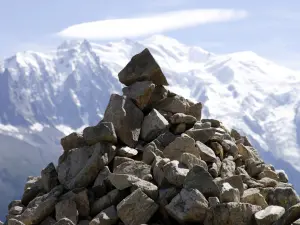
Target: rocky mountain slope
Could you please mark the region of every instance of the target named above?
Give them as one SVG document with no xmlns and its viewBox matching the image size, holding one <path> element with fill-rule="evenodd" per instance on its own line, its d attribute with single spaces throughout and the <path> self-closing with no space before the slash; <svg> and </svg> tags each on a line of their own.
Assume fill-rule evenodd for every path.
<svg viewBox="0 0 300 225">
<path fill-rule="evenodd" d="M 198 47 L 184 45 L 173 39 L 156 35 L 141 41 L 125 40 L 104 45 L 96 44 L 85 41 L 79 42 L 68 41 L 59 46 L 56 50 L 48 53 L 28 52 L 17 53 L 0 64 L 0 102 L 3 107 L 0 108 L 0 134 L 6 144 L 1 148 L 0 181 L 0 191 L 5 194 L 0 205 L 0 215 L 4 215 L 8 201 L 13 196 L 20 197 L 22 183 L 29 174 L 37 175 L 42 167 L 50 161 L 56 161 L 61 152 L 59 145 L 59 140 L 63 133 L 67 134 L 74 130 L 82 131 L 82 128 L 97 123 L 103 115 L 111 93 L 121 93 L 122 85 L 118 80 L 117 74 L 125 66 L 132 56 L 148 47 L 161 67 L 169 82 L 169 89 L 187 98 L 203 103 L 203 118 L 219 118 L 229 128 L 235 128 L 246 134 L 266 162 L 274 164 L 276 168 L 285 170 L 296 189 L 300 191 L 300 185 L 298 181 L 298 162 L 300 158 L 299 143 L 299 73 L 277 65 L 251 52 L 241 52 L 224 55 L 217 55 L 206 51 Z M 19 163 L 23 159 L 24 170 L 17 170 L 15 166 Z"/>
<path fill-rule="evenodd" d="M 42 170 L 40 176 L 28 178 L 21 200 L 13 200 L 8 207 L 9 211 L 5 224 L 12 225 L 54 224 L 83 225 L 111 225 L 170 224 L 239 225 L 295 225 L 300 223 L 300 198 L 283 171 L 276 171 L 273 166 L 264 162 L 246 136 L 241 136 L 234 128 L 230 131 L 217 119 L 202 119 L 202 103 L 193 102 L 166 89 L 168 82 L 149 50 L 146 49 L 134 56 L 118 76 L 120 81 L 127 86 L 123 88 L 123 95 L 112 94 L 102 120 L 97 125 L 86 127 L 82 134 L 73 132 L 60 140 L 64 151 L 59 158 L 57 167 L 52 163 Z"/>
</svg>

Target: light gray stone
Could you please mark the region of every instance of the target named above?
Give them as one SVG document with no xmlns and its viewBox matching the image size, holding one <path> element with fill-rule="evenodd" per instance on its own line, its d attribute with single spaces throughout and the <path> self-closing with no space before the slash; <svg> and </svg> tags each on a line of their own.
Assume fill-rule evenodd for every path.
<svg viewBox="0 0 300 225">
<path fill-rule="evenodd" d="M 285 213 L 285 209 L 283 207 L 277 206 L 269 206 L 264 209 L 256 213 L 255 214 L 255 218 L 257 225 L 271 225 L 275 222 Z"/>
<path fill-rule="evenodd" d="M 86 127 L 83 131 L 83 137 L 86 143 L 90 145 L 93 145 L 99 142 L 109 142 L 115 144 L 117 143 L 117 137 L 115 129 L 113 123 L 109 122 L 102 122 L 102 121 L 95 126 Z"/>
</svg>

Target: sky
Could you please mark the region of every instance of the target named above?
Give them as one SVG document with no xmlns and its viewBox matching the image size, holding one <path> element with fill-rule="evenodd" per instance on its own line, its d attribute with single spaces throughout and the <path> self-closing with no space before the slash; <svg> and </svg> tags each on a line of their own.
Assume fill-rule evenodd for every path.
<svg viewBox="0 0 300 225">
<path fill-rule="evenodd" d="M 144 0 L 53 0 L 49 1 L 33 0 L 0 0 L 0 58 L 6 58 L 19 51 L 31 50 L 36 51 L 46 51 L 54 48 L 67 39 L 85 39 L 97 42 L 104 43 L 125 38 L 136 39 L 141 39 L 153 34 L 161 34 L 175 38 L 181 42 L 190 45 L 195 45 L 217 54 L 229 53 L 239 51 L 251 51 L 285 66 L 295 69 L 300 70 L 300 13 L 300 0 L 254 0 L 250 1 L 232 0 Z"/>
</svg>

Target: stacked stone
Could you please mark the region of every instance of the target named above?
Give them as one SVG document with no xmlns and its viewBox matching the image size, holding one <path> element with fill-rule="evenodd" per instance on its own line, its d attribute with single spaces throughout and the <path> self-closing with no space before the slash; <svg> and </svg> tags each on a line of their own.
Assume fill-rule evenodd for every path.
<svg viewBox="0 0 300 225">
<path fill-rule="evenodd" d="M 193 102 L 165 89 L 168 83 L 163 73 L 148 49 L 134 56 L 119 74 L 119 81 L 126 85 L 123 90 L 123 96 L 112 94 L 103 118 L 97 125 L 85 128 L 82 134 L 74 133 L 62 138 L 61 142 L 64 152 L 58 161 L 57 168 L 51 162 L 41 173 L 40 177 L 29 177 L 21 200 L 12 201 L 8 207 L 7 225 L 30 225 L 34 224 L 49 225 L 115 225 L 130 225 L 151 224 L 160 225 L 182 224 L 227 225 L 281 225 L 300 224 L 294 221 L 300 218 L 300 200 L 284 172 L 275 170 L 273 166 L 265 164 L 245 136 L 241 136 L 236 130 L 228 131 L 220 121 L 212 119 L 201 119 L 202 104 Z"/>
</svg>

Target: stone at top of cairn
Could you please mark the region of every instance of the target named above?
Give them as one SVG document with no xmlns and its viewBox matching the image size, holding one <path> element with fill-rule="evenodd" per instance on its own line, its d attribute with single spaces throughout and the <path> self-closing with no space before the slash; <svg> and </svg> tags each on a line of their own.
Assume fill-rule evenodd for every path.
<svg viewBox="0 0 300 225">
<path fill-rule="evenodd" d="M 128 86 L 138 81 L 147 81 L 145 80 L 151 81 L 156 85 L 168 85 L 166 78 L 157 62 L 155 60 L 148 48 L 146 48 L 141 52 L 132 57 L 129 63 L 120 71 L 118 75 L 119 79 L 120 82 Z"/>
</svg>

